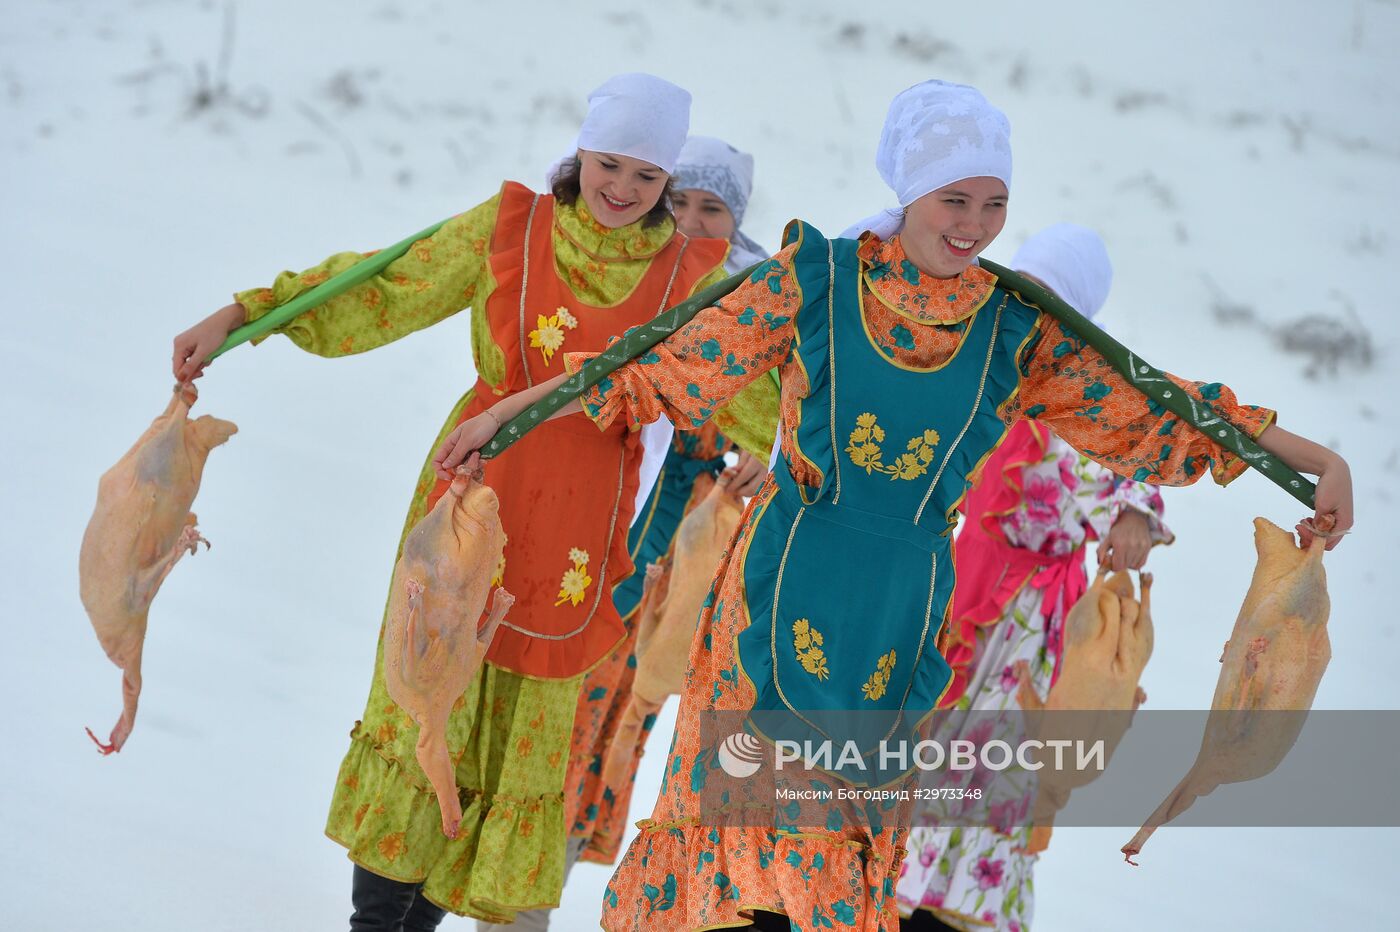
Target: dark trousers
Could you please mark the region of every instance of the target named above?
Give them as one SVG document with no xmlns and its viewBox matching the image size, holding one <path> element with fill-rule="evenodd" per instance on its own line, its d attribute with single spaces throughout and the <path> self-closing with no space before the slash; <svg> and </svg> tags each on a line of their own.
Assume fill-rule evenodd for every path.
<svg viewBox="0 0 1400 932">
<path fill-rule="evenodd" d="M 350 920 L 350 932 L 434 932 L 447 912 L 433 904 L 420 894 L 420 884 L 406 883 L 385 878 L 356 865 L 353 872 L 352 891 L 353 914 Z"/>
<path fill-rule="evenodd" d="M 915 911 L 910 918 L 901 918 L 900 923 L 901 932 L 943 932 L 943 930 L 953 930 L 954 927 L 948 925 L 927 910 L 920 909 Z"/>
<path fill-rule="evenodd" d="M 752 924 L 749 928 L 758 932 L 788 932 L 792 927 L 787 916 L 782 914 L 761 910 L 754 910 L 754 918 Z"/>
<path fill-rule="evenodd" d="M 952 927 L 944 923 L 927 910 L 917 910 L 911 918 L 899 920 L 901 932 L 942 932 L 948 930 L 955 932 Z M 791 927 L 787 916 L 761 910 L 756 910 L 751 928 L 757 932 L 788 932 Z"/>
</svg>

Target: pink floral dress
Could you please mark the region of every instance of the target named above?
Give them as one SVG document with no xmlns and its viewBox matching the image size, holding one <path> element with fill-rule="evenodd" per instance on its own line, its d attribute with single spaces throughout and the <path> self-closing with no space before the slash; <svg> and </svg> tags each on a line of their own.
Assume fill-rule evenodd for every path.
<svg viewBox="0 0 1400 932">
<path fill-rule="evenodd" d="M 1048 431 L 1023 421 L 1017 425 L 978 483 L 1005 483 L 1001 504 L 1012 495 L 1010 508 L 998 508 L 995 499 L 971 494 L 966 528 L 976 521 L 1007 545 L 1036 554 L 1044 563 L 990 596 L 1000 603 L 1000 611 L 968 625 L 967 615 L 977 616 L 976 604 L 959 605 L 965 583 L 976 579 L 975 569 L 964 576 L 961 550 L 955 610 L 970 648 L 967 665 L 956 674 L 964 688 L 934 738 L 942 743 L 962 736 L 980 744 L 991 739 L 1016 741 L 1019 718 L 1012 713 L 1018 711 L 1016 663 L 1027 661 L 1036 690 L 1045 697 L 1055 675 L 1065 617 L 1077 588 L 1043 566 L 1066 566 L 1082 575 L 1088 540 L 1102 539 L 1126 508 L 1147 514 L 1153 544 L 1170 544 L 1174 538 L 1161 519 L 1163 504 L 1157 488 L 1122 478 L 1084 456 Z M 1029 930 L 1033 907 L 1032 872 L 1036 856 L 1024 853 L 1030 830 L 1023 825 L 1035 787 L 1008 770 L 997 779 L 989 826 L 929 827 L 930 818 L 915 820 L 895 890 L 901 914 L 927 908 L 945 923 L 961 929 Z M 1005 562 L 997 572 L 1005 577 Z"/>
</svg>

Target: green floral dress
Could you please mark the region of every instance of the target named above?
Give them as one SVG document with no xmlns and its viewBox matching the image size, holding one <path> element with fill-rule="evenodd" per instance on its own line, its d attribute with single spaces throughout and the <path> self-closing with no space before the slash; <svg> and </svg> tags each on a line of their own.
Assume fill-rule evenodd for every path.
<svg viewBox="0 0 1400 932">
<path fill-rule="evenodd" d="M 517 911 L 556 906 L 562 886 L 565 830 L 563 792 L 571 732 L 583 674 L 559 679 L 532 678 L 487 663 L 454 707 L 447 733 L 464 814 L 457 839 L 442 835 L 437 800 L 414 755 L 418 728 L 388 696 L 383 677 L 382 622 L 365 713 L 350 731 L 351 744 L 337 776 L 325 832 L 359 865 L 388 878 L 422 884 L 425 897 L 453 912 L 508 923 Z M 472 355 L 478 375 L 490 386 L 503 384 L 507 364 L 483 309 L 496 286 L 490 260 L 501 194 L 452 219 L 372 279 L 277 329 L 300 348 L 328 358 L 373 350 L 472 306 Z M 596 223 L 580 200 L 574 207 L 556 206 L 551 234 L 557 275 L 582 303 L 607 307 L 624 300 L 641 281 L 655 253 L 676 234 L 671 221 L 646 230 L 638 223 L 613 230 Z M 251 321 L 361 260 L 365 254 L 346 251 L 300 273 L 282 272 L 271 286 L 237 293 Z M 410 500 L 404 534 L 426 513 L 435 478 L 429 458 L 475 395 L 469 390 L 455 403 L 430 447 Z M 693 287 L 704 287 L 724 275 L 718 268 Z M 776 407 L 776 390 L 769 401 L 754 402 L 759 409 Z"/>
</svg>

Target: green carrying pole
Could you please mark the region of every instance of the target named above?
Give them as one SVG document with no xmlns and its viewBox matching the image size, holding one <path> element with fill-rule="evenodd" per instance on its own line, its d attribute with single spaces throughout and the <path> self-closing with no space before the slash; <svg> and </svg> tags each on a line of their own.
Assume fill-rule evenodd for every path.
<svg viewBox="0 0 1400 932">
<path fill-rule="evenodd" d="M 981 258 L 979 264 L 998 277 L 998 284 L 1048 312 L 1101 354 L 1134 387 L 1263 474 L 1309 508 L 1315 508 L 1313 483 L 1280 461 L 1206 405 L 1194 399 L 1154 367 L 1137 356 L 1044 287 L 1015 272 Z M 525 411 L 509 421 L 481 451 L 484 458 L 498 456 L 538 424 L 631 359 L 636 358 L 683 326 L 702 308 L 711 305 L 743 283 L 757 265 L 716 284 L 634 330 Z"/>
<path fill-rule="evenodd" d="M 444 220 L 388 248 L 375 253 L 275 309 L 254 322 L 246 324 L 230 332 L 222 345 L 209 358 L 210 362 L 240 344 L 267 334 L 305 312 L 321 305 L 377 275 L 392 262 L 404 255 L 413 244 L 435 233 L 448 221 Z"/>
<path fill-rule="evenodd" d="M 998 277 L 998 284 L 1049 313 L 1102 355 L 1131 385 L 1264 475 L 1310 509 L 1315 509 L 1315 485 L 1271 454 L 1205 404 L 1198 401 L 1165 376 L 1163 372 L 1140 358 L 1047 289 L 1022 275 L 985 259 L 978 259 L 980 266 Z"/>
<path fill-rule="evenodd" d="M 1134 387 L 1257 470 L 1309 508 L 1314 508 L 1315 485 L 1272 455 L 1205 404 L 1195 400 L 1160 371 L 1137 356 L 1044 287 L 1022 275 L 985 259 L 978 259 L 981 266 L 998 277 L 998 284 L 1049 313 L 1101 354 Z M 699 292 L 645 324 L 637 326 L 563 382 L 558 388 L 506 423 L 481 451 L 483 458 L 497 457 L 534 427 L 627 362 L 639 356 L 680 329 L 702 309 L 711 306 L 740 286 L 763 263 L 758 263 Z M 268 333 L 306 311 L 324 303 L 371 278 L 408 251 L 413 244 L 436 233 L 445 220 L 367 258 L 253 322 L 235 329 L 212 356 L 211 360 L 242 343 Z"/>
</svg>

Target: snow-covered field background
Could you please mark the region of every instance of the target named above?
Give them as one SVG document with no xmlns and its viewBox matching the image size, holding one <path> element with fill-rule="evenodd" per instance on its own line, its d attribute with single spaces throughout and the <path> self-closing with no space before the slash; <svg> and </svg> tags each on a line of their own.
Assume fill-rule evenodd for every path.
<svg viewBox="0 0 1400 932">
<path fill-rule="evenodd" d="M 1400 252 L 1400 2 L 1389 0 L 1134 3 L 744 2 L 476 3 L 239 0 L 228 45 L 222 3 L 167 0 L 31 0 L 7 4 L 0 28 L 0 252 L 5 290 L 0 348 L 4 646 L 0 654 L 0 928 L 19 930 L 291 930 L 344 928 L 351 865 L 321 833 L 332 779 L 366 692 L 392 553 L 416 470 L 446 410 L 472 379 L 466 314 L 367 356 L 323 362 L 280 340 L 230 353 L 203 379 L 200 409 L 238 422 L 241 433 L 212 455 L 196 510 L 215 549 L 180 564 L 153 608 L 138 726 L 122 755 L 100 759 L 81 727 L 106 733 L 119 712 L 119 675 L 101 653 L 77 598 L 76 553 L 99 477 L 167 402 L 171 337 L 243 289 L 341 250 L 380 247 L 488 197 L 505 177 L 533 184 L 574 133 L 589 89 L 617 70 L 652 70 L 693 90 L 693 130 L 724 137 L 757 155 L 757 188 L 745 229 L 771 248 L 787 218 L 800 215 L 831 233 L 888 201 L 872 160 L 885 107 L 895 91 L 932 75 L 977 84 L 1012 117 L 1017 159 L 1010 224 L 988 256 L 1004 260 L 1033 229 L 1068 219 L 1103 231 L 1118 273 L 1105 319 L 1120 338 L 1166 369 L 1229 383 L 1243 399 L 1279 407 L 1282 423 L 1341 449 L 1354 467 L 1358 530 L 1329 561 L 1334 659 L 1316 701 L 1321 708 L 1398 708 L 1396 620 L 1382 595 L 1400 554 L 1394 307 L 1390 276 Z M 1390 882 L 1400 864 L 1397 830 L 1163 830 L 1134 871 L 1117 854 L 1129 830 L 1060 830 L 1037 871 L 1037 930 L 1391 928 Z M 1226 493 L 1206 484 L 1166 495 L 1178 545 L 1155 554 L 1157 646 L 1144 683 L 1155 709 L 1208 705 L 1219 655 L 1253 563 L 1250 518 L 1261 514 L 1288 526 L 1303 510 L 1260 476 L 1249 474 Z M 566 889 L 557 930 L 595 929 L 606 869 L 581 866 Z M 643 766 L 633 816 L 649 815 L 673 704 Z M 1305 375 L 1313 356 L 1282 348 L 1285 336 L 1334 347 L 1335 370 Z"/>
</svg>

